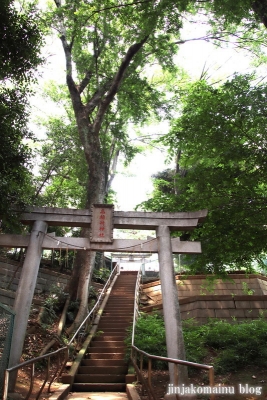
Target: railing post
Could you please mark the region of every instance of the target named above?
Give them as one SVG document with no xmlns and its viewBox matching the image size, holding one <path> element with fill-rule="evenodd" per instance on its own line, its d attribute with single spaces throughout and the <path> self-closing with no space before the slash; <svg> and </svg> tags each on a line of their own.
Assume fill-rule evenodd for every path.
<svg viewBox="0 0 267 400">
<path fill-rule="evenodd" d="M 149 387 L 152 391 L 152 383 L 151 378 L 152 366 L 152 362 L 151 358 L 149 358 L 148 363 L 148 381 Z"/>
<path fill-rule="evenodd" d="M 174 363 L 174 385 L 175 387 L 178 386 L 179 382 L 178 365 L 178 364 Z"/>
<path fill-rule="evenodd" d="M 143 374 L 143 356 L 141 353 L 140 358 L 140 372 L 142 376 Z M 144 394 L 144 386 L 142 382 L 142 397 Z"/>
<path fill-rule="evenodd" d="M 8 393 L 9 379 L 9 371 L 6 370 L 5 372 L 4 385 L 3 396 L 3 400 L 7 400 Z"/>
<path fill-rule="evenodd" d="M 214 369 L 212 366 L 209 370 L 209 383 L 211 387 L 214 387 L 215 382 L 214 379 Z M 215 400 L 215 395 L 214 393 L 210 396 L 210 400 Z"/>
</svg>

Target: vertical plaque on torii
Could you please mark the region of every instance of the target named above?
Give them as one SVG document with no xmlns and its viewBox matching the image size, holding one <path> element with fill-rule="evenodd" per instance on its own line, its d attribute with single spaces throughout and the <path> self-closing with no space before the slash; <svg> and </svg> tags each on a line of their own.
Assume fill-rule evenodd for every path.
<svg viewBox="0 0 267 400">
<path fill-rule="evenodd" d="M 109 204 L 96 204 L 92 206 L 92 209 L 91 236 L 90 237 L 91 242 L 100 243 L 113 243 L 113 224 L 114 206 Z"/>
</svg>

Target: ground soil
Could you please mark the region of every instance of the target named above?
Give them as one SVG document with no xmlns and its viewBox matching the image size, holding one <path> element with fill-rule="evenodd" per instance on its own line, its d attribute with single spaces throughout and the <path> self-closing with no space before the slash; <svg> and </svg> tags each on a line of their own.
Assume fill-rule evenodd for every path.
<svg viewBox="0 0 267 400">
<path fill-rule="evenodd" d="M 229 373 L 225 375 L 219 375 L 215 376 L 215 384 L 227 387 L 231 387 L 234 386 L 235 394 L 225 395 L 216 395 L 216 399 L 228 400 L 267 400 L 267 370 L 257 368 L 257 366 L 249 366 L 245 369 L 234 373 Z M 168 389 L 169 377 L 168 371 L 153 371 L 152 376 L 152 385 L 157 400 L 163 399 Z M 16 391 L 22 395 L 21 399 L 25 399 L 29 386 L 29 375 L 25 369 L 22 369 L 19 374 Z M 38 367 L 35 376 L 33 391 L 30 399 L 35 399 L 45 376 L 45 372 L 42 367 Z M 192 384 L 196 387 L 202 387 L 208 385 L 207 373 L 203 372 L 197 372 L 199 373 L 190 377 L 190 384 Z M 239 394 L 239 385 L 240 383 L 244 389 L 246 384 L 247 384 L 251 392 L 256 388 L 261 388 L 261 395 L 252 394 Z M 148 397 L 145 391 L 142 391 L 142 387 L 140 383 L 134 383 L 141 400 L 148 400 Z M 47 384 L 46 387 L 39 400 L 48 399 L 51 394 L 47 393 Z M 51 392 L 56 391 L 60 384 L 56 382 L 51 386 Z M 201 400 L 208 399 L 208 396 L 199 395 L 197 399 Z M 55 369 L 55 365 L 52 365 L 51 373 Z M 147 379 L 147 371 L 145 370 L 144 375 Z"/>
<path fill-rule="evenodd" d="M 215 376 L 215 384 L 216 386 L 220 385 L 226 387 L 234 387 L 234 394 L 226 394 L 216 395 L 216 399 L 233 400 L 267 400 L 267 370 L 260 369 L 255 366 L 247 366 L 244 370 L 233 373 L 229 373 L 225 375 L 219 375 Z M 168 389 L 169 377 L 168 371 L 154 371 L 152 374 L 152 384 L 155 396 L 158 400 L 163 399 Z M 190 377 L 190 384 L 194 385 L 194 387 L 202 387 L 208 385 L 207 373 L 203 372 L 197 372 L 199 373 Z M 136 388 L 139 394 L 141 400 L 148 400 L 147 392 L 142 392 L 142 387 L 140 384 L 136 384 Z M 247 391 L 254 392 L 254 394 L 241 394 L 239 389 Z M 197 399 L 208 399 L 208 397 L 200 394 Z M 260 395 L 256 395 L 256 388 L 260 388 L 261 393 Z M 144 371 L 144 376 L 147 377 L 147 371 Z"/>
</svg>

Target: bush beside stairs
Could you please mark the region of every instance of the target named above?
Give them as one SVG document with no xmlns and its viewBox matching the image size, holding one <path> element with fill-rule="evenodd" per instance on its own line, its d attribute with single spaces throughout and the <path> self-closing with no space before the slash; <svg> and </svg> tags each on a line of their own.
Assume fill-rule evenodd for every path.
<svg viewBox="0 0 267 400">
<path fill-rule="evenodd" d="M 73 382 L 71 390 L 74 392 L 126 392 L 126 377 L 128 370 L 128 366 L 125 360 L 125 352 L 126 348 L 124 341 L 126 334 L 126 329 L 131 325 L 134 311 L 134 298 L 135 286 L 137 273 L 122 273 L 118 277 L 112 289 L 100 320 L 97 330 L 97 335 L 92 339 L 85 355 L 81 362 Z"/>
</svg>

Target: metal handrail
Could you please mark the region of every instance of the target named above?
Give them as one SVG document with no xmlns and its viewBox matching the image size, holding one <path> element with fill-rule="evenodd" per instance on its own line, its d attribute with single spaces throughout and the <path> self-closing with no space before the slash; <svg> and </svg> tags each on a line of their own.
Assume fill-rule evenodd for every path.
<svg viewBox="0 0 267 400">
<path fill-rule="evenodd" d="M 152 355 L 145 352 L 137 348 L 136 346 L 132 345 L 132 355 L 131 360 L 136 371 L 139 379 L 142 381 L 142 385 L 146 388 L 148 394 L 149 400 L 157 400 L 153 391 L 151 380 L 152 364 L 152 360 L 157 360 L 175 364 L 176 371 L 177 373 L 177 368 L 178 364 L 188 366 L 194 367 L 195 368 L 208 370 L 209 376 L 209 383 L 210 387 L 213 387 L 215 383 L 214 376 L 214 367 L 209 365 L 202 364 L 176 359 L 171 358 Z M 143 370 L 143 356 L 148 357 L 148 382 L 146 382 L 142 374 Z M 138 353 L 141 355 L 140 360 L 140 369 L 137 364 L 137 359 L 136 354 Z M 214 400 L 216 395 L 212 393 L 209 400 Z"/>
<path fill-rule="evenodd" d="M 132 333 L 132 346 L 134 345 L 135 327 L 139 312 L 139 295 L 140 285 L 142 274 L 142 265 L 141 265 L 137 275 L 136 283 L 135 287 L 134 308 L 133 322 Z"/>
<path fill-rule="evenodd" d="M 135 330 L 136 322 L 138 317 L 139 311 L 139 299 L 140 283 L 142 275 L 142 270 L 140 267 L 137 277 L 135 289 L 135 300 L 133 322 L 132 334 L 131 357 L 131 361 L 136 371 L 138 378 L 142 383 L 142 392 L 145 386 L 149 399 L 150 400 L 157 400 L 154 393 L 151 381 L 152 364 L 152 360 L 157 360 L 172 363 L 174 364 L 175 371 L 175 375 L 178 376 L 178 364 L 183 365 L 201 369 L 208 370 L 209 376 L 209 382 L 211 387 L 215 386 L 214 385 L 214 367 L 209 365 L 202 364 L 191 362 L 184 360 L 175 359 L 171 358 L 152 355 L 147 353 L 142 350 L 138 349 L 134 344 Z M 143 376 L 143 356 L 148 357 L 148 380 L 147 383 Z M 140 353 L 140 369 L 138 366 L 136 353 Z M 214 400 L 216 395 L 211 393 L 210 400 Z"/>
<path fill-rule="evenodd" d="M 84 319 L 80 325 L 67 345 L 55 351 L 32 359 L 16 365 L 5 370 L 5 375 L 3 393 L 3 400 L 7 400 L 8 393 L 9 377 L 11 372 L 17 371 L 24 366 L 31 365 L 30 387 L 28 393 L 25 398 L 25 400 L 28 400 L 32 392 L 33 386 L 35 367 L 35 363 L 42 360 L 46 359 L 48 360 L 46 373 L 46 377 L 35 399 L 38 400 L 41 395 L 46 384 L 49 378 L 50 360 L 53 356 L 61 354 L 65 351 L 65 356 L 60 369 L 59 360 L 57 369 L 49 383 L 48 390 L 50 393 L 50 388 L 56 377 L 61 375 L 64 368 L 69 357 L 69 349 L 75 338 L 78 334 L 88 319 L 99 309 L 101 303 L 102 297 L 106 294 L 107 289 L 110 285 L 111 281 L 115 276 L 119 274 L 117 265 L 115 266 L 102 290 L 98 299 L 96 303 L 92 309 Z"/>
</svg>

